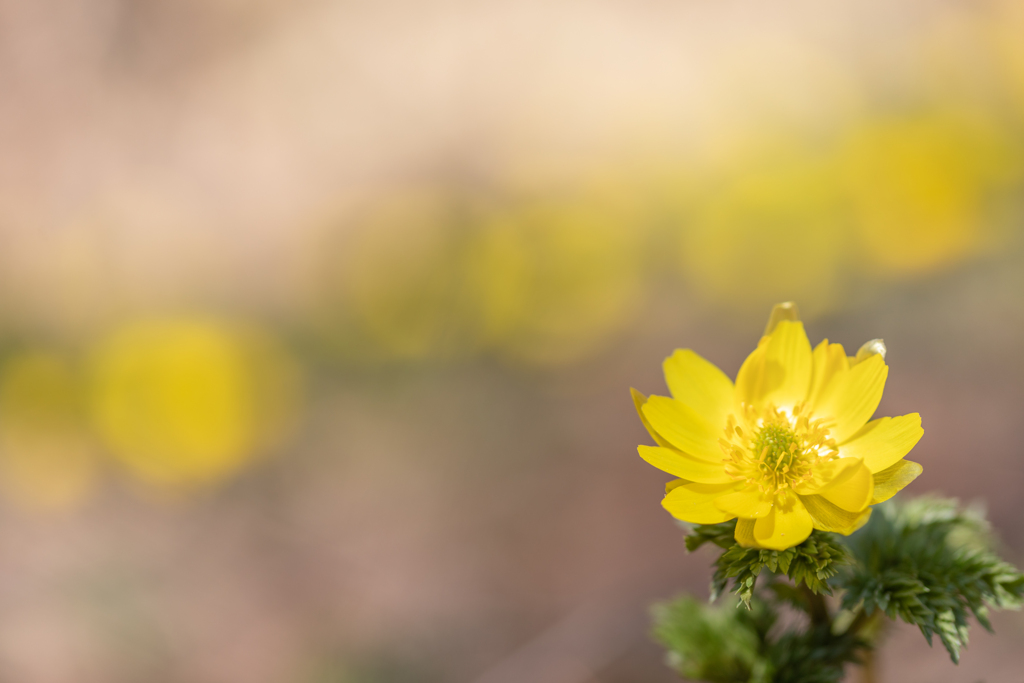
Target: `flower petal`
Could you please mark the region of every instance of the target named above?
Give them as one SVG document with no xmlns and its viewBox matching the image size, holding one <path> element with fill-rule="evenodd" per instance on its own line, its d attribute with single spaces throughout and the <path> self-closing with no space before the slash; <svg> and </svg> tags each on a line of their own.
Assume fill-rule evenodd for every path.
<svg viewBox="0 0 1024 683">
<path fill-rule="evenodd" d="M 665 490 L 666 494 L 671 492 L 674 489 L 684 484 L 692 483 L 685 479 L 679 478 L 670 481 L 665 484 Z"/>
<path fill-rule="evenodd" d="M 844 510 L 818 495 L 799 496 L 803 504 L 813 521 L 814 528 L 824 531 L 840 533 L 847 536 L 860 528 L 866 523 L 871 513 L 870 507 L 860 512 L 851 512 Z"/>
<path fill-rule="evenodd" d="M 806 399 L 809 388 L 812 370 L 812 350 L 802 323 L 798 321 L 782 321 L 777 326 L 766 349 L 766 366 L 777 364 L 784 369 L 784 377 L 781 387 L 771 394 L 771 399 L 779 408 L 790 408 Z"/>
<path fill-rule="evenodd" d="M 736 492 L 721 496 L 715 501 L 715 505 L 720 509 L 732 515 L 745 519 L 754 519 L 763 517 L 771 512 L 774 501 L 774 495 L 765 495 L 755 486 L 749 486 Z"/>
<path fill-rule="evenodd" d="M 782 550 L 795 546 L 807 539 L 813 530 L 813 520 L 798 497 L 794 495 L 788 497 L 781 505 L 777 504 L 767 516 L 757 519 L 754 526 L 754 538 L 759 547 L 775 550 Z"/>
<path fill-rule="evenodd" d="M 874 483 L 872 474 L 862 461 L 855 459 L 841 459 L 839 460 L 852 460 L 856 465 L 852 467 L 845 467 L 842 474 L 838 477 L 828 486 L 821 491 L 820 495 L 830 502 L 845 510 L 852 512 L 862 512 L 869 504 L 873 497 Z"/>
<path fill-rule="evenodd" d="M 849 358 L 850 368 L 872 356 L 878 354 L 885 358 L 886 352 L 886 346 L 883 339 L 877 338 L 864 343 L 858 350 L 854 357 Z"/>
<path fill-rule="evenodd" d="M 849 370 L 839 385 L 814 407 L 814 415 L 832 421 L 831 432 L 837 443 L 842 443 L 863 427 L 876 409 L 881 398 L 883 391 L 888 369 L 881 356 L 876 354 L 865 360 Z"/>
<path fill-rule="evenodd" d="M 724 483 L 734 481 L 725 471 L 723 462 L 715 463 L 695 458 L 674 448 L 655 447 L 640 445 L 638 451 L 640 457 L 653 466 L 666 472 L 693 482 L 708 483 Z"/>
<path fill-rule="evenodd" d="M 711 484 L 691 483 L 678 486 L 666 495 L 662 502 L 663 507 L 671 513 L 677 519 L 696 524 L 715 524 L 733 519 L 733 515 L 720 511 L 714 504 L 714 500 L 721 495 L 731 492 L 739 485 L 735 483 L 725 484 Z"/>
<path fill-rule="evenodd" d="M 636 410 L 640 418 L 642 423 L 655 442 L 661 446 L 668 447 L 670 446 L 669 442 L 660 435 L 656 431 L 644 415 L 642 408 L 647 401 L 647 397 L 636 389 L 632 388 L 630 389 Z"/>
<path fill-rule="evenodd" d="M 849 362 L 842 344 L 829 344 L 827 339 L 821 342 L 814 350 L 812 356 L 812 376 L 811 385 L 808 396 L 808 403 L 812 410 L 834 392 L 837 386 L 841 384 L 849 370 Z"/>
<path fill-rule="evenodd" d="M 892 466 L 905 456 L 917 443 L 923 435 L 919 413 L 915 413 L 893 418 L 888 417 L 876 419 L 868 423 L 839 447 L 840 456 L 860 458 L 872 473 L 877 473 Z"/>
<path fill-rule="evenodd" d="M 923 470 L 923 466 L 913 461 L 901 460 L 892 466 L 874 475 L 874 493 L 871 505 L 882 502 L 892 497 L 920 475 Z"/>
<path fill-rule="evenodd" d="M 734 538 L 741 547 L 750 548 L 756 548 L 758 546 L 753 534 L 756 520 L 750 519 L 741 519 L 737 519 L 737 524 L 734 534 Z"/>
<path fill-rule="evenodd" d="M 781 408 L 791 408 L 806 399 L 809 390 L 812 368 L 812 352 L 802 322 L 785 320 L 778 323 L 771 335 L 762 339 L 757 348 L 744 363 L 737 377 L 737 399 L 759 408 L 770 402 Z"/>
<path fill-rule="evenodd" d="M 759 406 L 762 400 L 764 380 L 764 358 L 767 345 L 770 338 L 766 336 L 760 339 L 754 351 L 750 353 L 741 366 L 738 372 L 735 384 L 735 400 L 737 409 L 740 404 L 755 405 Z"/>
<path fill-rule="evenodd" d="M 854 471 L 864 465 L 858 458 L 838 458 L 833 460 L 822 462 L 815 465 L 812 470 L 812 477 L 800 483 L 794 487 L 794 491 L 801 495 L 819 494 L 826 489 L 853 476 Z"/>
<path fill-rule="evenodd" d="M 651 396 L 641 408 L 642 412 L 657 433 L 669 441 L 671 445 L 695 457 L 713 462 L 721 462 L 723 455 L 717 440 L 722 436 L 722 429 L 713 427 L 693 409 L 680 401 L 662 396 Z"/>
<path fill-rule="evenodd" d="M 673 397 L 687 405 L 699 414 L 713 427 L 724 428 L 727 416 L 733 410 L 734 389 L 732 381 L 716 366 L 689 349 L 679 349 L 663 362 L 663 368 L 667 384 Z"/>
</svg>

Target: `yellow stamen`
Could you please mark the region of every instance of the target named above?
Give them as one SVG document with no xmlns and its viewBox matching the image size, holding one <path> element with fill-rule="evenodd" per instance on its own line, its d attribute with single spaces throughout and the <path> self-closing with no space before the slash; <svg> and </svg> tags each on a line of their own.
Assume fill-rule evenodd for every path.
<svg viewBox="0 0 1024 683">
<path fill-rule="evenodd" d="M 775 494 L 789 489 L 812 478 L 814 468 L 818 463 L 838 458 L 836 444 L 823 420 L 813 418 L 807 413 L 805 404 L 798 404 L 790 414 L 771 406 L 759 412 L 748 405 L 742 406 L 741 417 L 747 431 L 740 427 L 734 414 L 729 416 L 723 437 L 719 442 L 725 455 L 725 470 L 734 479 L 755 485 L 761 492 Z"/>
</svg>

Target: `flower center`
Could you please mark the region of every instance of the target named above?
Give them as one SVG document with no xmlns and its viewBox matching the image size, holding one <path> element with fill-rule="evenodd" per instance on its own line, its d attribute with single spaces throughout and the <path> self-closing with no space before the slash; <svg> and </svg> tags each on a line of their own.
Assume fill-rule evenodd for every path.
<svg viewBox="0 0 1024 683">
<path fill-rule="evenodd" d="M 725 454 L 725 471 L 734 478 L 758 487 L 762 493 L 777 494 L 811 479 L 816 465 L 838 457 L 836 445 L 822 419 L 811 419 L 804 411 L 803 406 L 797 406 L 792 413 L 769 406 L 759 413 L 749 406 L 743 406 L 742 424 L 730 414 L 723 438 L 719 442 Z"/>
<path fill-rule="evenodd" d="M 799 438 L 786 424 L 765 424 L 757 432 L 753 442 L 752 452 L 758 455 L 763 469 L 774 470 L 790 467 L 798 456 L 803 454 Z"/>
</svg>

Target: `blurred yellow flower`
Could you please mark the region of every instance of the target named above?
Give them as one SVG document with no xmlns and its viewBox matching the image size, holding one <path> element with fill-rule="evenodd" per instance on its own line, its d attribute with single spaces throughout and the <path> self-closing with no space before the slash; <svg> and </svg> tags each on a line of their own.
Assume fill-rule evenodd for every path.
<svg viewBox="0 0 1024 683">
<path fill-rule="evenodd" d="M 0 485 L 8 499 L 22 506 L 34 509 L 64 508 L 80 502 L 91 490 L 96 474 L 95 450 L 85 426 L 81 382 L 71 362 L 59 354 L 37 350 L 21 352 L 6 359 L 0 369 Z"/>
<path fill-rule="evenodd" d="M 831 307 L 839 295 L 847 257 L 848 231 L 842 212 L 840 188 L 835 166 L 829 160 L 792 149 L 777 154 L 743 156 L 732 161 L 724 179 L 694 206 L 690 222 L 681 229 L 681 260 L 685 276 L 700 294 L 717 304 L 750 313 L 781 299 L 799 298 L 811 312 L 820 312 Z"/>
<path fill-rule="evenodd" d="M 525 202 L 491 214 L 473 238 L 468 253 L 468 290 L 474 298 L 484 340 L 509 359 L 536 364 L 572 362 L 593 353 L 616 332 L 622 330 L 635 315 L 644 290 L 645 274 L 643 261 L 645 238 L 642 228 L 623 204 L 585 193 L 581 196 Z"/>
<path fill-rule="evenodd" d="M 362 360 L 385 361 L 419 361 L 463 355 L 477 346 L 470 320 L 462 254 L 471 216 L 470 209 L 461 196 L 444 188 L 424 188 L 396 191 L 385 195 L 368 206 L 354 224 L 342 264 L 331 263 L 331 288 L 340 288 L 342 311 L 334 312 L 348 318 L 352 326 L 345 334 L 346 351 Z"/>
<path fill-rule="evenodd" d="M 644 233 L 620 203 L 609 201 L 607 195 L 584 192 L 559 197 L 486 203 L 482 198 L 436 189 L 399 192 L 383 197 L 354 224 L 344 269 L 338 276 L 342 295 L 340 316 L 351 324 L 343 333 L 342 350 L 364 361 L 421 361 L 467 357 L 487 350 L 513 362 L 549 364 L 575 361 L 595 351 L 635 315 L 645 279 L 643 265 Z"/>
<path fill-rule="evenodd" d="M 283 434 L 295 412 L 298 400 L 298 370 L 288 354 L 262 333 L 211 320 L 194 319 L 141 320 L 127 325 L 100 342 L 92 355 L 93 415 L 98 432 L 115 457 L 133 474 L 147 483 L 173 489 L 204 485 L 234 474 L 244 463 Z"/>
<path fill-rule="evenodd" d="M 851 360 L 840 345 L 823 341 L 813 351 L 792 303 L 775 308 L 765 334 L 739 370 L 735 385 L 719 369 L 688 349 L 677 350 L 663 365 L 672 397 L 646 397 L 633 389 L 634 402 L 641 419 L 659 447 L 638 446 L 643 460 L 680 478 L 668 484 L 663 506 L 677 518 L 691 523 L 712 524 L 738 518 L 735 537 L 742 546 L 781 550 L 802 543 L 814 528 L 848 534 L 867 522 L 871 505 L 888 499 L 920 474 L 921 465 L 903 459 L 923 434 L 918 414 L 868 421 L 879 403 L 887 374 L 880 340 L 871 341 Z"/>
<path fill-rule="evenodd" d="M 998 236 L 998 212 L 993 209 L 998 199 L 1020 175 L 1006 132 L 986 118 L 958 112 L 935 110 L 912 116 L 867 119 L 850 131 L 842 151 L 842 162 L 850 188 L 861 246 L 870 270 L 892 275 L 924 273 L 959 262 L 992 245 Z"/>
</svg>

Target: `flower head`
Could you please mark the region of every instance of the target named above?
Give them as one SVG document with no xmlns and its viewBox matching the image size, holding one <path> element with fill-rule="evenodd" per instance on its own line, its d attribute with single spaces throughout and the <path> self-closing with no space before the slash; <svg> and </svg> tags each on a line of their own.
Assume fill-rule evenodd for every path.
<svg viewBox="0 0 1024 683">
<path fill-rule="evenodd" d="M 870 340 L 851 358 L 840 345 L 823 340 L 813 351 L 793 304 L 776 305 L 763 338 L 740 368 L 735 384 L 716 367 L 689 349 L 679 349 L 663 363 L 671 398 L 632 392 L 639 415 L 659 447 L 639 446 L 639 455 L 650 464 L 680 478 L 668 484 L 663 506 L 679 520 L 707 525 L 737 518 L 736 539 L 743 546 L 781 550 L 801 543 L 815 529 L 849 534 L 862 526 L 871 514 L 870 506 L 892 497 L 921 473 L 921 465 L 903 459 L 923 435 L 918 413 L 869 421 L 881 398 L 888 369 L 884 361 L 885 348 L 881 340 Z"/>
<path fill-rule="evenodd" d="M 92 381 L 90 403 L 99 438 L 115 458 L 140 480 L 163 490 L 184 492 L 220 482 L 240 470 L 242 466 L 287 435 L 300 399 L 299 372 L 290 355 L 275 340 L 259 330 L 215 319 L 191 318 L 140 319 L 118 328 L 98 343 L 89 362 Z"/>
</svg>

